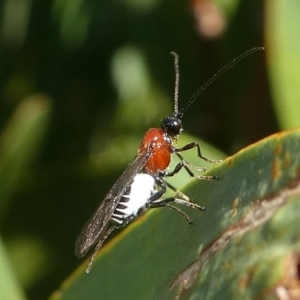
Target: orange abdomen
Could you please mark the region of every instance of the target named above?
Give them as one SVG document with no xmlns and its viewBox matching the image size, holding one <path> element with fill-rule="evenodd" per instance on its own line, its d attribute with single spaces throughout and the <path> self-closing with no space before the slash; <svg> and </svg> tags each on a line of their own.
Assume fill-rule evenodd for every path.
<svg viewBox="0 0 300 300">
<path fill-rule="evenodd" d="M 164 138 L 164 134 L 163 130 L 156 128 L 150 128 L 146 133 L 142 141 L 139 149 L 139 153 L 146 151 L 152 146 L 154 149 L 147 162 L 144 167 L 145 171 L 150 174 L 153 175 L 160 171 L 164 171 L 170 164 L 172 151 L 171 144 L 168 140 Z"/>
</svg>

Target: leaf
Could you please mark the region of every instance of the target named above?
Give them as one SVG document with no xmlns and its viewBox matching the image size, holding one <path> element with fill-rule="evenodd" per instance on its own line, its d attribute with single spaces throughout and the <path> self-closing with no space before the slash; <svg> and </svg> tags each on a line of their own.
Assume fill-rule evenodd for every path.
<svg viewBox="0 0 300 300">
<path fill-rule="evenodd" d="M 107 242 L 101 250 L 89 275 L 84 273 L 87 261 L 77 269 L 72 276 L 63 283 L 60 289 L 52 295 L 51 299 L 234 299 L 250 299 L 277 294 L 281 287 L 288 292 L 295 291 L 297 285 L 291 285 L 297 279 L 300 253 L 299 226 L 300 191 L 299 182 L 300 158 L 299 152 L 300 142 L 300 129 L 273 135 L 241 151 L 210 170 L 207 174 L 220 176 L 219 181 L 203 181 L 192 179 L 183 191 L 193 200 L 206 207 L 206 212 L 202 213 L 183 207 L 195 224 L 189 227 L 181 216 L 165 208 L 153 210 L 123 230 L 118 236 Z"/>
<path fill-rule="evenodd" d="M 26 299 L 24 294 L 20 286 L 13 273 L 12 268 L 10 265 L 9 261 L 1 239 L 0 240 L 0 266 L 1 264 L 0 273 L 1 280 L 0 283 L 0 297 L 1 299 L 12 300 L 22 300 Z"/>
<path fill-rule="evenodd" d="M 36 95 L 25 99 L 21 102 L 10 119 L 5 129 L 0 138 L 0 219 L 7 217 L 6 212 L 11 200 L 18 189 L 22 180 L 28 176 L 28 169 L 35 158 L 40 148 L 44 136 L 49 124 L 49 118 L 51 110 L 51 103 L 48 98 L 42 95 Z M 20 273 L 25 270 L 20 268 L 13 271 L 13 264 L 11 264 L 2 240 L 0 240 L 0 273 L 1 280 L 0 295 L 0 299 L 25 299 L 20 282 L 16 278 L 20 279 Z M 18 254 L 24 255 L 24 248 L 18 247 Z M 26 273 L 27 280 L 32 275 L 27 268 Z M 22 267 L 27 266 L 27 261 L 23 261 Z"/>
<path fill-rule="evenodd" d="M 47 97 L 41 94 L 28 97 L 22 101 L 12 116 L 0 138 L 0 201 L 1 205 L 0 210 L 0 217 L 3 217 L 9 199 L 16 191 L 21 180 L 28 174 L 25 171 L 37 154 L 45 133 L 48 128 L 51 109 L 51 103 Z"/>
<path fill-rule="evenodd" d="M 266 27 L 265 31 L 266 35 L 266 49 L 268 53 L 268 69 L 272 92 L 278 120 L 282 128 L 286 129 L 295 127 L 300 125 L 300 104 L 299 100 L 300 94 L 299 78 L 300 58 L 299 56 L 300 46 L 297 30 L 294 29 L 300 27 L 300 18 L 297 16 L 300 9 L 300 1 L 292 1 L 270 0 L 266 2 Z"/>
</svg>

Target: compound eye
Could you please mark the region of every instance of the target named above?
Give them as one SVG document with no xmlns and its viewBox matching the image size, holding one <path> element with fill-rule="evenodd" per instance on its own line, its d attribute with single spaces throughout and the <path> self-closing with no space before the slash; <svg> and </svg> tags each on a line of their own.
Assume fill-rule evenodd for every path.
<svg viewBox="0 0 300 300">
<path fill-rule="evenodd" d="M 161 126 L 164 131 L 171 136 L 178 136 L 182 129 L 182 127 L 180 119 L 173 117 L 165 117 L 161 122 Z"/>
</svg>

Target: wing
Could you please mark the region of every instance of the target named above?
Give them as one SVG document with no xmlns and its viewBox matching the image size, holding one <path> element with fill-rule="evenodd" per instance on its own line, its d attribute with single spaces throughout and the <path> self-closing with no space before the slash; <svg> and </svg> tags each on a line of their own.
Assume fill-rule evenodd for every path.
<svg viewBox="0 0 300 300">
<path fill-rule="evenodd" d="M 112 215 L 122 196 L 126 191 L 128 187 L 132 182 L 136 174 L 140 172 L 143 168 L 148 158 L 152 154 L 152 149 L 148 149 L 148 151 L 137 155 L 112 187 L 90 219 L 86 223 L 76 241 L 75 248 L 75 254 L 78 258 L 84 256 L 93 245 L 100 240 L 105 233 L 110 220 Z"/>
</svg>

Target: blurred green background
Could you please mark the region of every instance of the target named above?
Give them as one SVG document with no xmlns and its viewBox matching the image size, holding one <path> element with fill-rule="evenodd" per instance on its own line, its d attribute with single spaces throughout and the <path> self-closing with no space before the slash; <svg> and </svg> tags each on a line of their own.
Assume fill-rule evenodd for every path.
<svg viewBox="0 0 300 300">
<path fill-rule="evenodd" d="M 161 118 L 172 113 L 174 82 L 174 64 L 170 51 L 176 51 L 180 57 L 181 78 L 179 96 L 180 105 L 184 104 L 200 86 L 223 66 L 246 50 L 256 46 L 265 46 L 266 50 L 252 55 L 236 65 L 208 88 L 187 112 L 183 120 L 185 131 L 209 142 L 229 155 L 269 134 L 300 125 L 300 56 L 300 2 L 296 0 L 285 1 L 199 0 L 182 1 L 142 0 L 113 0 L 109 1 L 81 0 L 3 0 L 0 5 L 0 230 L 0 281 L 1 299 L 46 299 L 81 262 L 74 256 L 74 242 L 83 225 L 108 190 L 134 156 L 144 132 L 151 126 L 159 126 Z"/>
</svg>

